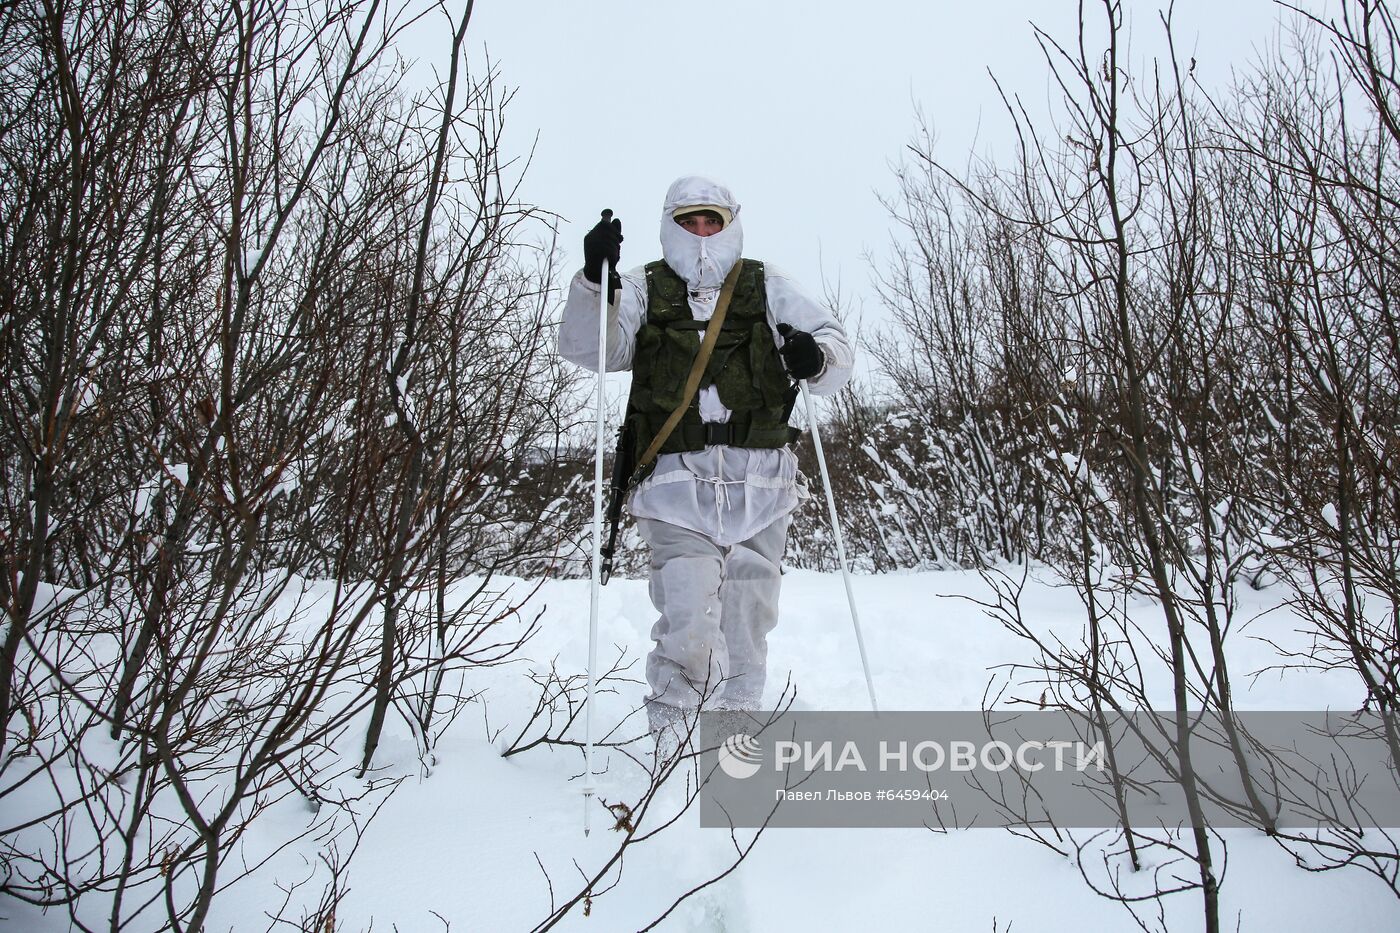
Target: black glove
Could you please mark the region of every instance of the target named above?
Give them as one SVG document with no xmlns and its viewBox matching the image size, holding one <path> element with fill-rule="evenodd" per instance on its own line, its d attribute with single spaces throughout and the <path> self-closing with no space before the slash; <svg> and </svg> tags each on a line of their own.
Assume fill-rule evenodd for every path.
<svg viewBox="0 0 1400 933">
<path fill-rule="evenodd" d="M 789 374 L 795 379 L 801 380 L 807 379 L 820 373 L 824 367 L 824 356 L 814 337 L 809 333 L 795 329 L 785 323 L 779 323 L 776 328 L 785 340 L 780 351 Z"/>
<path fill-rule="evenodd" d="M 613 218 L 611 209 L 604 209 L 601 215 L 602 219 L 584 236 L 584 275 L 587 280 L 596 284 L 601 282 L 602 263 L 606 260 L 610 263 L 608 304 L 612 304 L 616 293 L 620 286 L 618 267 L 620 260 L 620 247 L 623 240 L 621 220 Z"/>
</svg>

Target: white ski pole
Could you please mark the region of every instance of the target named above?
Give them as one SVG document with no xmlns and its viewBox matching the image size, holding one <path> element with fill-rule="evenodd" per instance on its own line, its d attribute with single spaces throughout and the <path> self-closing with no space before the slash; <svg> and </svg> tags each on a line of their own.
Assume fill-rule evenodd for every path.
<svg viewBox="0 0 1400 933">
<path fill-rule="evenodd" d="M 589 632 L 585 713 L 585 725 L 584 832 L 586 837 L 590 833 L 594 773 L 592 764 L 595 678 L 597 653 L 599 604 L 601 585 L 601 540 L 603 532 L 603 473 L 605 430 L 605 400 L 604 391 L 606 374 L 607 322 L 610 263 L 605 259 L 602 265 L 600 282 L 596 437 L 595 442 L 594 505 Z"/>
<path fill-rule="evenodd" d="M 803 398 L 820 470 L 838 555 L 858 648 L 871 703 L 872 710 L 878 713 L 879 709 L 860 625 L 847 562 L 843 538 L 835 504 L 830 477 L 818 429 L 815 409 L 809 393 L 806 380 L 800 380 L 799 384 Z"/>
</svg>

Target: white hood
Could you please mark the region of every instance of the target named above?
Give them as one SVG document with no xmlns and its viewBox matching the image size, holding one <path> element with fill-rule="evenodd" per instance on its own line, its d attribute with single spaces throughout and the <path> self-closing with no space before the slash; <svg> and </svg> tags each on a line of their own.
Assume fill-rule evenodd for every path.
<svg viewBox="0 0 1400 933">
<path fill-rule="evenodd" d="M 704 176 L 685 176 L 675 181 L 667 191 L 661 220 L 660 235 L 663 256 L 668 265 L 694 289 L 718 288 L 732 267 L 741 258 L 743 241 L 740 206 L 726 186 Z M 729 208 L 734 218 L 721 232 L 708 237 L 697 236 L 675 222 L 674 213 L 678 208 L 696 205 L 717 205 Z"/>
</svg>

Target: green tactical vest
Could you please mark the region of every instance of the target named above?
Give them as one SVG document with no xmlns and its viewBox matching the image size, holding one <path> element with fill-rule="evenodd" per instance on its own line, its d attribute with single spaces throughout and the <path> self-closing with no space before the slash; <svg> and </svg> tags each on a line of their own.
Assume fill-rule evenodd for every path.
<svg viewBox="0 0 1400 933">
<path fill-rule="evenodd" d="M 732 411 L 732 446 L 754 448 L 779 448 L 795 440 L 801 433 L 787 424 L 798 390 L 788 377 L 769 326 L 762 262 L 741 259 L 742 268 L 719 336 L 700 382 L 700 389 L 715 385 L 721 402 Z M 632 464 L 638 461 L 671 413 L 680 405 L 686 380 L 697 356 L 707 323 L 695 320 L 688 302 L 686 282 L 662 260 L 645 266 L 648 294 L 647 317 L 636 338 L 626 424 L 632 439 Z M 661 454 L 704 449 L 708 436 L 699 412 L 699 390 L 684 415 L 661 448 Z"/>
</svg>

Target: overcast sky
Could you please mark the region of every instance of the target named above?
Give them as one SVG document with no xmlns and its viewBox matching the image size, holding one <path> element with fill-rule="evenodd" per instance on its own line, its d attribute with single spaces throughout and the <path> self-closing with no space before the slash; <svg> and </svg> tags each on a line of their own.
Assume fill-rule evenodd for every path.
<svg viewBox="0 0 1400 933">
<path fill-rule="evenodd" d="M 747 256 L 778 263 L 818 294 L 824 279 L 841 284 L 848 311 L 874 312 L 866 253 L 882 254 L 891 229 L 875 193 L 893 190 L 890 161 L 898 158 L 916 129 L 915 108 L 921 108 L 937 133 L 939 158 L 960 166 L 972 151 L 1010 154 L 1008 122 L 988 72 L 1035 108 L 1047 100 L 1046 70 L 1029 24 L 1033 21 L 1064 42 L 1073 42 L 1078 14 L 1074 0 L 797 2 L 793 0 L 713 0 L 701 3 L 672 0 L 477 0 L 469 41 L 477 51 L 484 46 L 517 92 L 507 111 L 508 147 L 524 151 L 538 132 L 538 143 L 524 189 L 526 198 L 563 216 L 562 237 L 570 271 L 581 262 L 581 236 L 607 206 L 624 220 L 623 266 L 628 268 L 660 256 L 657 233 L 661 199 L 670 181 L 685 173 L 709 174 L 729 184 L 743 206 Z M 1281 9 L 1270 0 L 1177 0 L 1174 15 L 1179 50 L 1197 59 L 1197 75 L 1209 86 L 1227 83 L 1232 68 L 1246 67 L 1275 36 Z M 1162 53 L 1164 47 L 1156 2 L 1127 2 L 1134 59 Z M 1101 4 L 1090 2 L 1085 14 L 1100 24 Z M 431 40 L 415 53 L 435 58 Z M 429 38 L 446 47 L 447 34 L 441 31 Z"/>
</svg>

